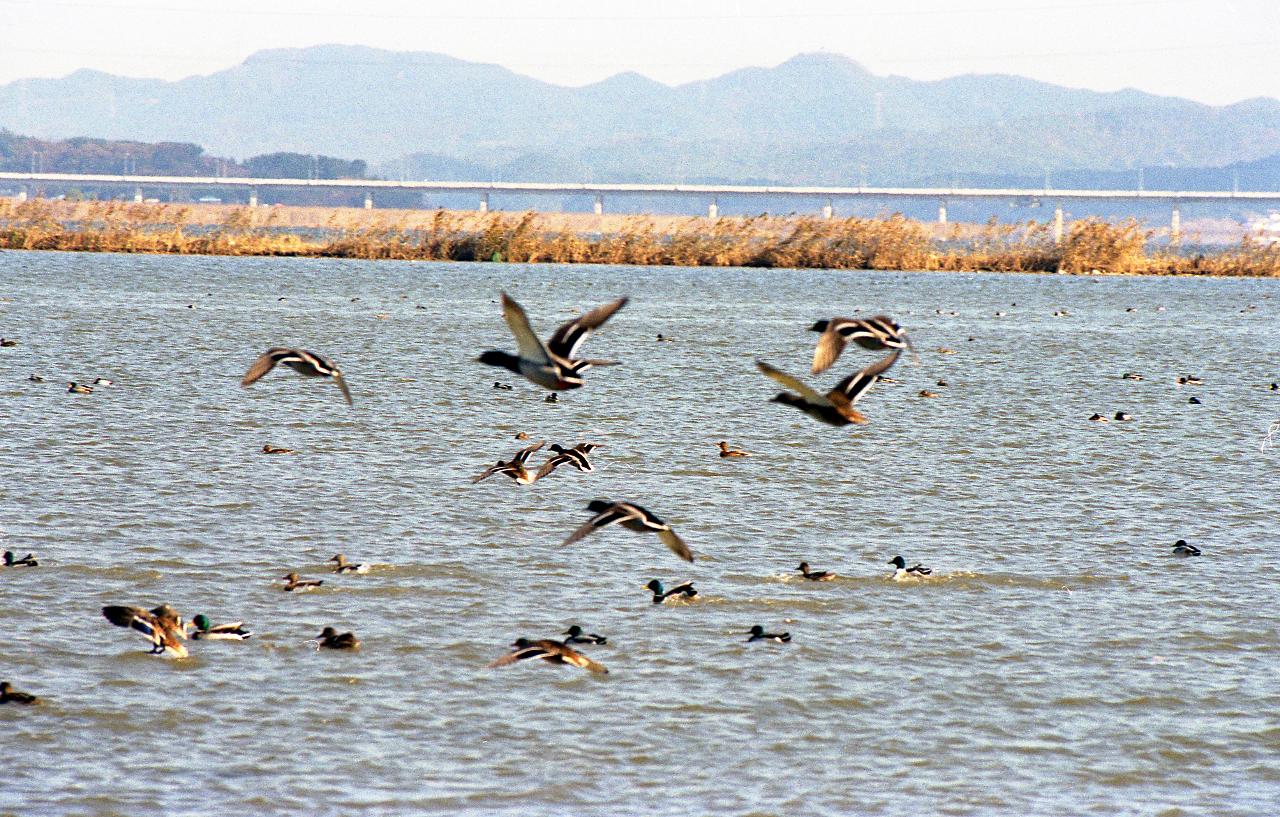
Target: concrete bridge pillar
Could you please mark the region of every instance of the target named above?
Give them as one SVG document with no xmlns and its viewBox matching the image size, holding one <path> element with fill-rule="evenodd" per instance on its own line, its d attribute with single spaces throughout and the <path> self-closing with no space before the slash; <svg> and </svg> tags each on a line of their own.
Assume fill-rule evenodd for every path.
<svg viewBox="0 0 1280 817">
<path fill-rule="evenodd" d="M 822 218 L 828 220 L 833 218 L 834 210 L 832 199 L 828 199 L 822 208 Z"/>
<path fill-rule="evenodd" d="M 373 197 L 371 191 L 366 191 L 364 198 L 364 204 L 363 202 L 364 209 L 373 209 Z"/>
<path fill-rule="evenodd" d="M 939 203 L 938 214 L 938 224 L 943 225 L 947 224 L 947 202 L 944 200 Z"/>
<path fill-rule="evenodd" d="M 1181 226 L 1180 205 L 1176 200 L 1173 204 L 1171 215 L 1170 238 L 1170 243 L 1174 245 L 1180 244 L 1181 236 Z"/>
<path fill-rule="evenodd" d="M 598 216 L 603 215 L 604 210 L 603 197 L 600 193 L 595 196 L 594 207 L 594 213 Z"/>
<path fill-rule="evenodd" d="M 256 189 L 251 189 L 249 194 L 248 207 L 257 207 L 259 203 L 258 196 Z"/>
<path fill-rule="evenodd" d="M 1055 243 L 1059 244 L 1063 241 L 1064 235 L 1064 218 L 1062 206 L 1060 204 L 1055 206 L 1053 225 L 1053 234 Z"/>
<path fill-rule="evenodd" d="M 133 198 L 133 202 L 139 204 L 143 203 L 144 199 L 143 191 L 141 187 L 136 187 L 134 193 Z"/>
<path fill-rule="evenodd" d="M 489 193 L 485 192 L 481 196 L 478 209 L 480 213 L 488 213 L 490 204 L 489 199 Z"/>
<path fill-rule="evenodd" d="M 708 220 L 714 220 L 718 219 L 718 199 L 714 198 L 713 199 L 708 208 Z"/>
</svg>

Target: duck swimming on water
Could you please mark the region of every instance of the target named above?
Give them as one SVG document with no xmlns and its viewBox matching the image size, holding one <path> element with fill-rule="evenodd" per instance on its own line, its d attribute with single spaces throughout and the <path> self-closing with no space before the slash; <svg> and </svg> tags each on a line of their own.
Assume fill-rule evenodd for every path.
<svg viewBox="0 0 1280 817">
<path fill-rule="evenodd" d="M 585 633 L 579 625 L 573 624 L 562 634 L 568 637 L 564 639 L 564 644 L 571 644 L 575 643 L 603 645 L 607 643 L 607 638 L 601 635 Z"/>
<path fill-rule="evenodd" d="M 30 694 L 13 689 L 9 681 L 0 682 L 0 704 L 6 704 L 11 703 L 25 705 L 36 704 L 40 702 L 38 697 Z"/>
<path fill-rule="evenodd" d="M 319 580 L 301 579 L 298 573 L 292 571 L 282 578 L 285 581 L 284 590 L 290 592 L 299 592 L 312 590 L 321 586 L 325 580 Z"/>
<path fill-rule="evenodd" d="M 808 562 L 801 562 L 797 569 L 801 572 L 804 579 L 815 581 L 830 581 L 836 579 L 836 574 L 828 571 L 811 571 Z"/>
<path fill-rule="evenodd" d="M 670 590 L 666 590 L 660 580 L 653 579 L 644 586 L 653 593 L 653 604 L 662 604 L 669 598 L 681 596 L 687 599 L 695 597 L 698 593 L 691 582 L 683 582 L 674 586 Z"/>
<path fill-rule="evenodd" d="M 887 563 L 896 567 L 895 572 L 889 577 L 895 581 L 899 581 L 924 578 L 932 573 L 932 569 L 925 567 L 919 563 L 908 568 L 902 556 L 896 556 Z"/>
<path fill-rule="evenodd" d="M 362 645 L 352 632 L 339 634 L 332 626 L 326 626 L 317 638 L 319 642 L 318 649 L 357 649 Z"/>
<path fill-rule="evenodd" d="M 191 621 L 190 626 L 194 628 L 191 637 L 196 640 L 244 640 L 252 637 L 252 632 L 244 629 L 242 621 L 238 621 L 216 625 L 212 625 L 210 619 L 203 614 L 197 614 Z"/>
<path fill-rule="evenodd" d="M 327 561 L 336 563 L 332 571 L 339 574 L 348 573 L 364 574 L 369 572 L 370 566 L 366 564 L 360 564 L 348 563 L 344 554 L 340 553 L 332 557 Z"/>
<path fill-rule="evenodd" d="M 789 632 L 785 632 L 777 634 L 765 632 L 761 625 L 754 625 L 748 633 L 749 637 L 746 642 L 751 642 L 763 640 L 772 641 L 779 643 L 786 643 L 791 641 L 791 636 Z"/>
<path fill-rule="evenodd" d="M 37 567 L 39 563 L 31 552 L 20 559 L 16 558 L 13 552 L 5 550 L 3 554 L 3 566 L 8 567 Z"/>
<path fill-rule="evenodd" d="M 1172 551 L 1175 555 L 1184 556 L 1200 556 L 1202 552 L 1198 547 L 1188 544 L 1184 539 L 1179 539 L 1172 547 Z"/>
</svg>

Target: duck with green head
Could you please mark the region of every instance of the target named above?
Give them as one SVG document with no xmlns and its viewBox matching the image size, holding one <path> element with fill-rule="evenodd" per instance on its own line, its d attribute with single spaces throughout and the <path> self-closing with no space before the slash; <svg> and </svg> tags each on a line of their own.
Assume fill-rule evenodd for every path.
<svg viewBox="0 0 1280 817">
<path fill-rule="evenodd" d="M 216 625 L 212 625 L 210 619 L 203 614 L 198 614 L 191 621 L 189 626 L 195 628 L 191 638 L 198 640 L 245 640 L 252 636 L 252 632 L 245 630 L 242 621 L 238 621 Z"/>
</svg>

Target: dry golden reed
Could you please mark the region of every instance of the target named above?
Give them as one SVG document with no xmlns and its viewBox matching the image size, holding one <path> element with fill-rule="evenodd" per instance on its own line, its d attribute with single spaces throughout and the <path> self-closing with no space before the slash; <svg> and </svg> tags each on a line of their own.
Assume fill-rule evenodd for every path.
<svg viewBox="0 0 1280 817">
<path fill-rule="evenodd" d="M 380 210 L 333 208 L 254 208 L 220 205 L 150 204 L 32 200 L 24 202 L 0 201 L 0 248 L 150 253 L 330 257 L 364 259 L 479 261 L 850 269 L 1280 276 L 1280 246 L 1245 239 L 1237 246 L 1193 256 L 1152 245 L 1153 232 L 1132 219 L 1118 222 L 1089 219 L 1072 223 L 1060 243 L 1045 223 L 954 225 L 944 230 L 897 215 L 876 219 L 757 216 L 714 220 L 655 216 L 590 216 L 561 214 Z"/>
</svg>

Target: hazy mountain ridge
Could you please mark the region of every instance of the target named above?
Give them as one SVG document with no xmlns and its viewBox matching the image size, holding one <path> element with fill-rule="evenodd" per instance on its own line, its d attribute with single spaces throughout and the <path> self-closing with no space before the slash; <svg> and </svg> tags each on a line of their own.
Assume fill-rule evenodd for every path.
<svg viewBox="0 0 1280 817">
<path fill-rule="evenodd" d="M 359 45 L 261 51 L 234 68 L 173 82 L 119 77 L 82 70 L 63 78 L 22 80 L 0 87 L 0 127 L 49 139 L 84 135 L 117 139 L 194 142 L 216 155 L 244 156 L 282 151 L 364 158 L 387 175 L 419 178 L 451 168 L 474 177 L 610 181 L 755 181 L 785 184 L 907 184 L 942 174 L 1032 175 L 1088 168 L 1117 172 L 1145 165 L 1220 166 L 1280 154 L 1280 100 L 1256 99 L 1219 107 L 1129 90 L 1107 93 L 1067 88 L 1011 75 L 968 75 L 928 82 L 872 74 L 852 59 L 826 54 L 802 54 L 774 68 L 743 68 L 715 78 L 673 87 L 627 72 L 578 89 L 552 85 L 503 68 L 429 53 L 388 52 Z"/>
</svg>

